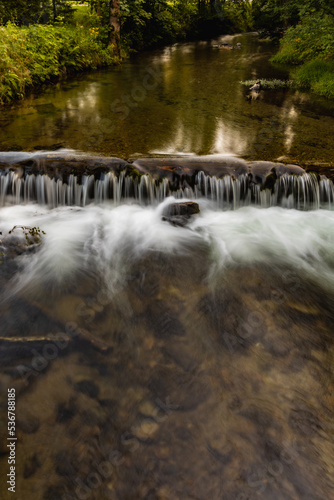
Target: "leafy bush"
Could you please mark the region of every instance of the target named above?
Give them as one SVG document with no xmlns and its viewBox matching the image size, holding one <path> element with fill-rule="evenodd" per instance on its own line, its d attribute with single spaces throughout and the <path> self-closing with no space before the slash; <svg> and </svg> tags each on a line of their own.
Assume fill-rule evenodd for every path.
<svg viewBox="0 0 334 500">
<path fill-rule="evenodd" d="M 328 15 L 323 16 L 319 15 L 313 15 L 305 18 L 295 27 L 290 27 L 286 32 L 281 42 L 280 51 L 271 59 L 275 62 L 287 64 L 302 64 L 315 58 L 330 59 L 334 57 L 334 28 L 333 17 Z"/>
<path fill-rule="evenodd" d="M 34 25 L 24 28 L 20 28 L 8 23 L 5 27 L 0 27 L 0 104 L 9 102 L 15 98 L 22 98 L 27 87 L 43 83 L 53 78 L 63 77 L 68 72 L 100 67 L 113 64 L 115 60 L 110 49 L 101 42 L 98 29 L 87 29 L 80 27 L 74 27 L 58 25 Z"/>
<path fill-rule="evenodd" d="M 314 14 L 304 18 L 301 23 L 294 27 L 287 30 L 281 42 L 281 47 L 279 52 L 274 56 L 272 60 L 279 63 L 300 65 L 300 67 L 293 72 L 293 77 L 299 87 L 307 88 L 320 95 L 327 97 L 334 98 L 334 29 L 333 16 L 327 15 Z"/>
</svg>

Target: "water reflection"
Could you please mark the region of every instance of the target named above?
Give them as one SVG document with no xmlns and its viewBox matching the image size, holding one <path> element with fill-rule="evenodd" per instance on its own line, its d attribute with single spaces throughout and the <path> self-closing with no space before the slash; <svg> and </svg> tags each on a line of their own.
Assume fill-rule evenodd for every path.
<svg viewBox="0 0 334 500">
<path fill-rule="evenodd" d="M 283 131 L 284 139 L 284 144 L 286 153 L 289 153 L 294 142 L 295 137 L 298 129 L 298 120 L 300 113 L 297 108 L 292 97 L 291 96 L 287 98 L 282 107 L 281 116 L 281 122 Z"/>
<path fill-rule="evenodd" d="M 230 127 L 221 119 L 217 119 L 215 134 L 212 147 L 209 153 L 216 154 L 214 153 L 229 154 L 234 154 L 242 156 L 247 150 L 247 146 L 250 138 L 244 136 L 241 131 L 235 128 Z"/>
<path fill-rule="evenodd" d="M 330 161 L 334 153 L 331 131 L 334 127 L 333 111 L 322 100 L 310 99 L 309 94 L 291 91 L 262 91 L 256 100 L 246 101 L 247 90 L 239 84 L 242 79 L 285 78 L 288 74 L 268 64 L 269 57 L 277 49 L 266 42 L 260 42 L 254 34 L 225 37 L 209 42 L 178 44 L 153 52 L 134 56 L 120 68 L 94 73 L 48 88 L 39 95 L 33 95 L 3 111 L 1 118 L 0 150 L 20 150 L 47 149 L 57 143 L 69 148 L 103 153 L 127 158 L 138 153 L 146 155 L 157 151 L 172 154 L 179 152 L 190 154 L 228 153 L 255 159 L 274 159 L 285 154 L 292 161 Z M 212 46 L 223 41 L 242 44 L 240 50 L 218 50 Z"/>
</svg>

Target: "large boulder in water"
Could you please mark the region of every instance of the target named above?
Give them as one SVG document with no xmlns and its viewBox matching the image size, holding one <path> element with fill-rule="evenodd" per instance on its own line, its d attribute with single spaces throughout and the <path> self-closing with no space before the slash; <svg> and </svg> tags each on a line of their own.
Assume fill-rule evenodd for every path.
<svg viewBox="0 0 334 500">
<path fill-rule="evenodd" d="M 112 171 L 118 174 L 123 170 L 133 169 L 125 160 L 114 157 L 105 157 L 73 153 L 71 152 L 62 151 L 58 152 L 18 153 L 7 152 L 9 153 L 0 153 L 0 170 L 13 170 L 25 174 L 46 174 L 53 178 L 63 178 L 70 174 L 78 175 L 87 174 L 91 174 L 98 176 L 102 173 Z"/>
<path fill-rule="evenodd" d="M 163 211 L 162 220 L 167 221 L 173 225 L 178 226 L 184 227 L 189 221 L 192 215 L 200 213 L 199 205 L 194 202 L 179 202 L 173 203 L 168 205 Z"/>
<path fill-rule="evenodd" d="M 169 158 L 142 158 L 134 161 L 133 166 L 138 171 L 143 174 L 148 174 L 157 179 L 167 178 L 172 188 L 176 189 L 184 187 L 188 185 L 193 186 L 198 172 L 203 171 L 206 175 L 215 176 L 218 178 L 228 175 L 236 177 L 242 174 L 246 174 L 250 171 L 245 160 L 231 156 L 215 155 L 208 156 Z"/>
<path fill-rule="evenodd" d="M 266 185 L 268 179 L 276 179 L 281 176 L 285 174 L 302 175 L 305 173 L 305 170 L 299 166 L 295 165 L 279 163 L 267 161 L 254 161 L 248 163 L 249 171 L 249 175 L 252 182 L 264 186 Z"/>
</svg>

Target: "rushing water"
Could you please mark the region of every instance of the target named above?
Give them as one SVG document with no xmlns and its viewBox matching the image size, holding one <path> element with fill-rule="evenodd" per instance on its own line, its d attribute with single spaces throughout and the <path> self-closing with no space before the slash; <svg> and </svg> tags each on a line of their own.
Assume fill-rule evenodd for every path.
<svg viewBox="0 0 334 500">
<path fill-rule="evenodd" d="M 334 190 L 332 180 L 313 174 L 279 176 L 266 190 L 250 174 L 218 177 L 198 171 L 192 185 L 185 184 L 173 193 L 167 179 L 109 173 L 74 175 L 70 169 L 48 175 L 18 168 L 11 171 L 7 162 L 31 159 L 25 152 L 1 156 L 6 162 L 0 176 L 0 353 L 1 423 L 7 422 L 7 388 L 16 388 L 16 499 L 39 500 L 318 500 L 333 499 L 334 429 L 334 340 Z M 133 58 L 123 69 L 106 71 L 52 88 L 3 111 L 0 147 L 5 150 L 46 149 L 54 144 L 124 157 L 141 153 L 227 153 L 269 160 L 284 155 L 302 161 L 331 162 L 333 118 L 322 102 L 312 103 L 310 95 L 291 91 L 261 94 L 258 100 L 247 102 L 239 79 L 286 76 L 267 63 L 273 47 L 251 35 L 234 37 L 233 42 L 242 41 L 241 50 L 217 51 L 211 42 L 178 45 Z M 167 206 L 182 199 L 198 201 L 200 213 L 192 216 L 185 227 L 177 227 L 162 218 Z M 15 498 L 6 489 L 8 467 L 7 426 L 0 427 L 0 468 L 1 498 Z"/>
<path fill-rule="evenodd" d="M 157 206 L 132 204 L 50 208 L 33 204 L 6 206 L 0 210 L 3 262 L 0 267 L 2 358 L 1 383 L 5 400 L 7 386 L 17 388 L 17 490 L 24 499 L 196 499 L 231 500 L 249 498 L 288 500 L 333 498 L 333 384 L 334 212 L 326 210 L 298 211 L 275 207 L 264 209 L 249 207 L 223 212 L 212 209 L 210 200 L 200 200 L 201 213 L 192 219 L 187 228 L 174 227 L 161 219 L 165 205 L 175 200 L 169 198 Z M 45 231 L 41 244 L 28 245 L 20 227 L 8 234 L 16 222 L 28 227 L 38 227 Z M 1 480 L 4 485 L 7 463 L 6 454 L 1 457 Z"/>
<path fill-rule="evenodd" d="M 135 56 L 120 68 L 90 74 L 76 80 L 49 87 L 2 111 L 0 119 L 0 150 L 32 150 L 63 146 L 78 150 L 99 152 L 124 158 L 141 154 L 211 154 L 216 153 L 233 154 L 254 159 L 271 160 L 284 156 L 294 163 L 332 162 L 334 152 L 332 138 L 334 129 L 333 108 L 329 101 L 318 99 L 308 93 L 291 90 L 270 90 L 261 92 L 258 99 L 249 103 L 246 99 L 247 89 L 240 85 L 240 80 L 268 78 L 288 78 L 288 72 L 271 65 L 267 60 L 278 48 L 265 41 L 260 41 L 254 33 L 196 43 L 178 44 L 157 51 Z M 213 45 L 224 40 L 234 44 L 242 42 L 241 50 L 216 50 Z"/>
<path fill-rule="evenodd" d="M 136 202 L 141 205 L 156 204 L 173 195 L 180 199 L 188 198 L 197 200 L 203 198 L 211 201 L 216 208 L 223 209 L 235 209 L 245 206 L 254 205 L 266 208 L 273 206 L 279 206 L 304 210 L 323 208 L 334 209 L 334 186 L 332 180 L 323 177 L 319 181 L 315 174 L 304 174 L 299 176 L 286 174 L 277 179 L 272 188 L 262 189 L 260 185 L 251 183 L 248 175 L 243 174 L 235 178 L 229 175 L 220 178 L 208 175 L 201 171 L 196 175 L 194 187 L 186 186 L 175 191 L 171 190 L 168 179 L 156 180 L 149 175 L 142 175 L 140 181 L 123 173 L 117 176 L 114 172 L 109 172 L 97 178 L 93 175 L 85 175 L 80 179 L 75 174 L 70 174 L 66 180 L 53 178 L 46 175 L 29 174 L 23 179 L 18 173 L 10 172 L 0 176 L 0 205 L 14 204 L 34 202 L 54 208 L 60 206 L 85 206 L 91 203 L 101 204 L 106 201 L 112 200 L 115 206 L 126 203 Z"/>
</svg>

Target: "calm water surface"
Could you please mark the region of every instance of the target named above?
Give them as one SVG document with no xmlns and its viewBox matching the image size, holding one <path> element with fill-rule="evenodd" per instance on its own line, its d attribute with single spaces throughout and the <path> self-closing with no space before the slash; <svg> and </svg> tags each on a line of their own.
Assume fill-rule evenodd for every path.
<svg viewBox="0 0 334 500">
<path fill-rule="evenodd" d="M 288 78 L 288 73 L 271 65 L 268 60 L 277 48 L 266 41 L 259 41 L 256 35 L 249 34 L 196 43 L 178 44 L 153 52 L 134 56 L 120 68 L 94 73 L 50 87 L 1 112 L 0 150 L 19 150 L 48 149 L 56 144 L 70 148 L 128 158 L 132 156 L 181 153 L 192 154 L 226 153 L 254 159 L 276 159 L 283 156 L 294 162 L 331 162 L 333 158 L 334 105 L 328 101 L 317 99 L 309 93 L 297 91 L 261 91 L 258 100 L 246 101 L 247 89 L 240 84 L 240 80 L 268 78 Z M 224 40 L 234 44 L 241 42 L 241 50 L 216 50 L 213 45 Z"/>
</svg>

